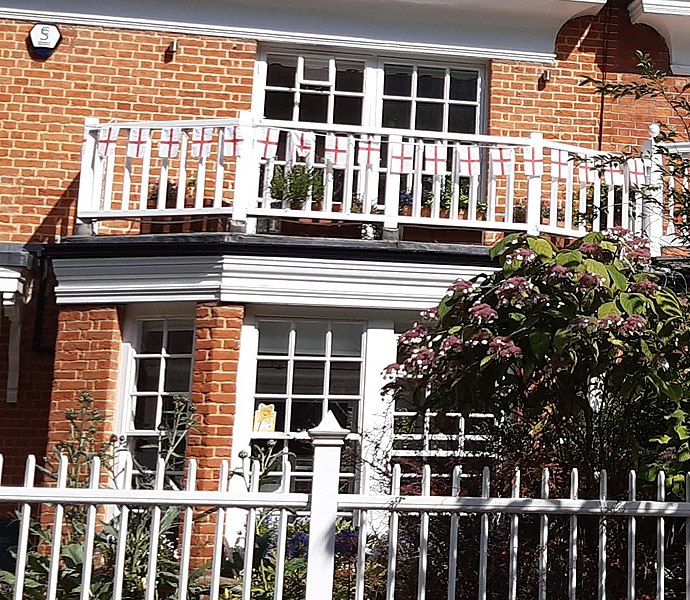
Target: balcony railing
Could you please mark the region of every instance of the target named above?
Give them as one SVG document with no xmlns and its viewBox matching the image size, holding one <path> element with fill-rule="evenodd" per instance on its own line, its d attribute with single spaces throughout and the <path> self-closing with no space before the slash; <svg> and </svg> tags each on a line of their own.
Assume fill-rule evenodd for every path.
<svg viewBox="0 0 690 600">
<path fill-rule="evenodd" d="M 366 223 L 391 231 L 407 226 L 428 226 L 490 231 L 523 231 L 572 237 L 618 225 L 638 231 L 643 230 L 643 208 L 630 191 L 632 175 L 630 166 L 589 168 L 600 152 L 544 139 L 539 133 L 523 137 L 505 137 L 271 121 L 254 121 L 248 113 L 237 119 L 219 120 L 108 123 L 86 122 L 77 219 L 84 224 L 115 219 L 154 219 L 169 217 L 212 215 L 228 217 L 235 228 L 255 232 L 257 220 L 301 219 Z"/>
</svg>

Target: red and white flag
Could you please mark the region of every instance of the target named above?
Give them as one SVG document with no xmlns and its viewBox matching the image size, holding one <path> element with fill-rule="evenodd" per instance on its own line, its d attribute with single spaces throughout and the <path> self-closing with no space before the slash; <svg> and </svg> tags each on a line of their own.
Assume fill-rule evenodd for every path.
<svg viewBox="0 0 690 600">
<path fill-rule="evenodd" d="M 278 149 L 279 137 L 280 131 L 275 128 L 258 128 L 257 131 L 256 143 L 259 147 L 260 151 L 260 158 L 265 159 L 271 159 L 275 157 Z"/>
<path fill-rule="evenodd" d="M 119 127 L 112 126 L 114 127 L 104 127 L 99 130 L 98 139 L 98 152 L 101 157 L 105 158 L 105 157 L 114 155 L 119 131 Z"/>
<path fill-rule="evenodd" d="M 408 174 L 414 172 L 414 160 L 415 150 L 414 143 L 410 142 L 395 142 L 389 144 L 389 169 L 391 173 L 400 174 Z"/>
<path fill-rule="evenodd" d="M 478 146 L 459 145 L 458 150 L 458 175 L 462 177 L 468 177 L 479 176 L 481 172 L 481 164 L 479 148 Z"/>
<path fill-rule="evenodd" d="M 604 179 L 605 183 L 609 186 L 619 186 L 623 185 L 624 181 L 623 171 L 621 167 L 618 163 L 613 163 L 606 166 L 604 172 Z"/>
<path fill-rule="evenodd" d="M 213 135 L 213 128 L 209 127 L 195 127 L 192 132 L 192 156 L 196 158 L 208 157 L 210 155 L 211 151 Z"/>
<path fill-rule="evenodd" d="M 309 158 L 313 157 L 315 148 L 315 134 L 312 132 L 291 131 L 292 142 L 296 152 L 300 156 Z"/>
<path fill-rule="evenodd" d="M 181 128 L 163 128 L 161 131 L 161 136 L 159 146 L 159 157 L 164 158 L 176 158 L 179 152 L 181 139 Z"/>
<path fill-rule="evenodd" d="M 333 134 L 327 134 L 325 142 L 325 159 L 334 166 L 344 167 L 347 165 L 348 153 L 348 138 L 343 136 L 337 136 Z"/>
<path fill-rule="evenodd" d="M 244 148 L 245 140 L 240 127 L 241 126 L 236 125 L 232 126 L 227 126 L 224 128 L 223 151 L 224 156 L 229 157 L 237 157 L 241 155 Z"/>
<path fill-rule="evenodd" d="M 357 157 L 358 164 L 365 166 L 371 165 L 375 167 L 379 166 L 381 147 L 380 141 L 373 136 L 366 137 L 363 137 L 359 142 Z"/>
<path fill-rule="evenodd" d="M 513 148 L 491 148 L 490 151 L 491 167 L 493 176 L 505 176 L 512 175 L 514 172 L 515 153 Z"/>
<path fill-rule="evenodd" d="M 150 133 L 148 129 L 136 128 L 132 128 L 129 133 L 126 156 L 130 158 L 141 158 L 144 156 L 145 150 L 150 138 Z"/>
<path fill-rule="evenodd" d="M 568 151 L 553 149 L 551 151 L 551 177 L 558 179 L 567 179 L 568 177 L 570 164 Z"/>
<path fill-rule="evenodd" d="M 544 162 L 543 149 L 541 146 L 537 147 L 527 146 L 523 148 L 523 154 L 525 175 L 528 177 L 535 177 L 542 176 L 544 172 Z"/>
<path fill-rule="evenodd" d="M 627 168 L 630 185 L 635 187 L 640 188 L 647 184 L 647 180 L 646 175 L 644 161 L 642 158 L 634 158 L 627 161 Z"/>
<path fill-rule="evenodd" d="M 439 143 L 433 144 L 424 144 L 424 172 L 434 175 L 439 175 L 447 173 L 447 146 Z"/>
<path fill-rule="evenodd" d="M 597 180 L 599 176 L 598 170 L 594 166 L 590 159 L 584 159 L 578 166 L 578 175 L 579 181 L 581 185 L 585 185 L 594 184 Z"/>
</svg>

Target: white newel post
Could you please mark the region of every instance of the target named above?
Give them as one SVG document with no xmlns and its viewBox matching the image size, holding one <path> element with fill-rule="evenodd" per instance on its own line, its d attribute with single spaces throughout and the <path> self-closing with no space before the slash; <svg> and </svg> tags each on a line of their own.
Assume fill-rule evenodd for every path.
<svg viewBox="0 0 690 600">
<path fill-rule="evenodd" d="M 97 142 L 93 133 L 93 127 L 99 126 L 99 119 L 95 117 L 87 117 L 84 121 L 84 127 L 81 151 L 81 162 L 77 205 L 76 226 L 76 233 L 79 235 L 89 235 L 94 233 L 91 222 L 82 219 L 82 213 L 94 210 L 94 201 L 98 202 L 100 198 L 94 200 L 94 171 L 95 163 L 98 158 L 96 155 L 96 146 Z"/>
<path fill-rule="evenodd" d="M 530 235 L 539 235 L 541 220 L 542 182 L 542 175 L 536 175 L 528 178 L 527 203 L 527 213 L 526 217 L 527 233 Z M 534 132 L 530 134 L 531 145 L 533 152 L 533 157 L 537 157 L 538 153 L 543 153 L 543 133 Z"/>
<path fill-rule="evenodd" d="M 650 174 L 650 183 L 653 200 L 644 202 L 642 208 L 642 221 L 643 231 L 650 240 L 650 250 L 653 257 L 661 255 L 661 240 L 664 234 L 663 222 L 664 200 L 662 164 L 663 156 L 657 152 L 655 137 L 660 133 L 659 124 L 654 123 L 649 126 L 650 140 L 642 147 L 648 155 L 651 163 Z"/>
<path fill-rule="evenodd" d="M 332 598 L 333 587 L 335 530 L 339 481 L 341 449 L 348 431 L 341 428 L 332 412 L 330 410 L 320 424 L 309 431 L 314 448 L 314 458 L 308 552 L 308 564 L 306 588 L 306 600 L 326 600 Z"/>
<path fill-rule="evenodd" d="M 257 152 L 254 146 L 254 139 L 255 131 L 252 114 L 246 110 L 239 113 L 239 123 L 241 134 L 245 141 L 245 150 L 236 160 L 235 180 L 232 217 L 232 228 L 237 231 L 248 233 L 255 233 L 256 225 L 256 218 L 249 218 L 247 214 L 249 207 L 256 204 L 259 185 L 259 160 Z"/>
</svg>

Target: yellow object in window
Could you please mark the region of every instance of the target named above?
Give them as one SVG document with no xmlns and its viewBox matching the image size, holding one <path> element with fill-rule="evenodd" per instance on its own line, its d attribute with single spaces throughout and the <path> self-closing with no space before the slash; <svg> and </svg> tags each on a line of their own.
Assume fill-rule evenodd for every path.
<svg viewBox="0 0 690 600">
<path fill-rule="evenodd" d="M 255 412 L 253 430 L 255 432 L 275 432 L 277 414 L 275 410 L 275 404 L 267 404 L 260 403 Z"/>
</svg>

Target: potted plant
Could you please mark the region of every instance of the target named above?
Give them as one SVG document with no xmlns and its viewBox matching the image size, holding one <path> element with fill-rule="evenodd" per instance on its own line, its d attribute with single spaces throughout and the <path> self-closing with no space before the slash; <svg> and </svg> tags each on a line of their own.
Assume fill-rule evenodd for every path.
<svg viewBox="0 0 690 600">
<path fill-rule="evenodd" d="M 323 185 L 322 172 L 314 168 L 303 165 L 296 165 L 291 167 L 283 166 L 276 166 L 270 184 L 270 191 L 272 203 L 278 203 L 281 207 L 287 205 L 291 210 L 302 210 L 310 197 L 312 210 L 320 210 L 322 205 L 324 190 Z"/>
<path fill-rule="evenodd" d="M 401 190 L 399 193 L 399 214 L 403 216 L 410 216 L 412 213 L 413 197 L 410 190 Z"/>
</svg>

